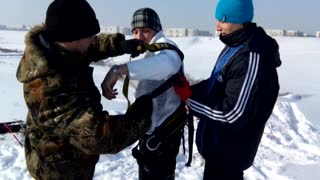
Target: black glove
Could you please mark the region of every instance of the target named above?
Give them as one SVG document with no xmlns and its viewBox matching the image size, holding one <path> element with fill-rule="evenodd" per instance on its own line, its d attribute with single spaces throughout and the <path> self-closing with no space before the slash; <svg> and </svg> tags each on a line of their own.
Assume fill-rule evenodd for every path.
<svg viewBox="0 0 320 180">
<path fill-rule="evenodd" d="M 135 39 L 131 39 L 129 40 L 125 40 L 120 42 L 120 47 L 125 53 L 130 54 L 132 58 L 136 57 L 145 52 L 146 49 L 143 41 L 141 40 Z"/>
</svg>

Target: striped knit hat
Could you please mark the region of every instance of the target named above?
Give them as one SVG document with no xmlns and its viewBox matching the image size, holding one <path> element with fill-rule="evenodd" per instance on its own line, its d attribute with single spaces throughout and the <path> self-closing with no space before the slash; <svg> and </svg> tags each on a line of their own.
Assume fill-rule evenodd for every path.
<svg viewBox="0 0 320 180">
<path fill-rule="evenodd" d="M 135 28 L 149 28 L 157 32 L 161 31 L 162 29 L 161 23 L 158 15 L 153 9 L 149 8 L 141 8 L 134 12 L 131 24 L 132 28 L 132 32 Z"/>
</svg>

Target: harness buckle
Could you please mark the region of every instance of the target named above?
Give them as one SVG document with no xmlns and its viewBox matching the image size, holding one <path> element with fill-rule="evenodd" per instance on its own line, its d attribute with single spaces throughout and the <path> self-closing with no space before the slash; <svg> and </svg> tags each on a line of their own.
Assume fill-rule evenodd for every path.
<svg viewBox="0 0 320 180">
<path fill-rule="evenodd" d="M 157 144 L 156 141 L 154 134 L 153 136 L 152 134 L 152 136 L 148 138 L 146 142 L 146 146 L 148 150 L 153 151 L 157 150 L 161 143 L 159 140 Z M 153 139 L 155 139 L 155 142 L 149 142 Z"/>
</svg>

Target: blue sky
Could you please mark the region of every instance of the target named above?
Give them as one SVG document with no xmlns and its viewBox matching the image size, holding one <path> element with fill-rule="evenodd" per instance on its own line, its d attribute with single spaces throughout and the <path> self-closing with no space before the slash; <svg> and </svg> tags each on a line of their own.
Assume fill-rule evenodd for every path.
<svg viewBox="0 0 320 180">
<path fill-rule="evenodd" d="M 143 7 L 151 7 L 157 11 L 162 22 L 163 27 L 175 27 L 198 28 L 204 30 L 209 30 L 213 32 L 215 27 L 215 20 L 214 16 L 216 4 L 218 0 L 88 0 L 94 9 L 101 25 L 117 25 L 130 27 L 131 16 L 136 9 Z M 320 18 L 320 13 L 319 9 L 320 5 L 320 0 L 254 0 L 255 11 L 254 22 L 265 28 L 283 29 L 292 30 L 298 30 L 313 34 L 317 31 L 320 31 L 320 23 L 318 22 Z M 32 25 L 38 24 L 44 22 L 46 9 L 53 0 L 4 0 L 0 6 L 0 24 L 11 25 L 17 25 L 21 24 Z"/>
</svg>

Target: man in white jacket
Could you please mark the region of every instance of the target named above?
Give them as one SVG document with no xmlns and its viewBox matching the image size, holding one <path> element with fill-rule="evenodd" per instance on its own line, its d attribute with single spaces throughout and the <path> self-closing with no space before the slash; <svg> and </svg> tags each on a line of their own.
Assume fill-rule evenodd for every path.
<svg viewBox="0 0 320 180">
<path fill-rule="evenodd" d="M 133 156 L 136 158 L 139 165 L 139 179 L 174 179 L 176 162 L 176 157 L 178 153 L 182 134 L 182 129 L 181 127 L 173 132 L 163 130 L 163 126 L 173 118 L 178 119 L 186 118 L 184 107 L 179 96 L 175 92 L 173 87 L 171 87 L 159 96 L 153 99 L 152 125 L 144 137 L 140 141 L 138 146 L 133 151 Z M 113 66 L 108 73 L 102 84 L 103 94 L 108 99 L 116 98 L 117 91 L 113 89 L 116 82 L 124 75 L 128 75 L 130 79 L 139 81 L 136 91 L 136 98 L 137 98 L 152 91 L 161 85 L 170 77 L 178 72 L 182 66 L 182 62 L 181 58 L 176 51 L 169 49 L 153 52 L 146 51 L 143 59 L 129 62 L 125 64 Z M 159 43 L 168 43 L 177 46 L 175 43 L 164 36 L 159 18 L 157 14 L 153 9 L 147 8 L 140 8 L 133 15 L 132 24 L 132 32 L 135 39 L 141 40 L 148 44 Z"/>
</svg>

